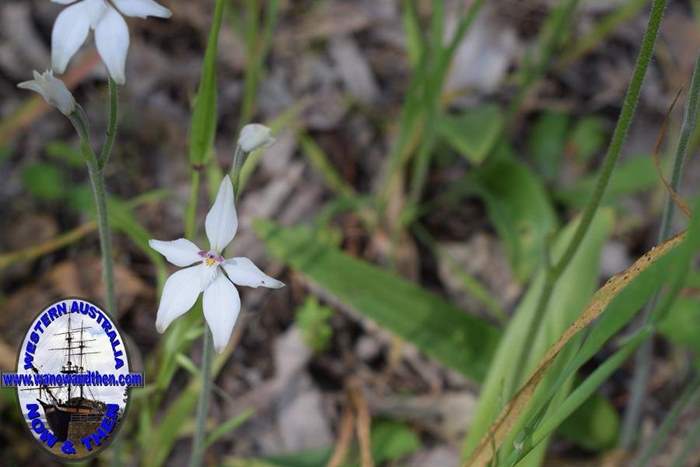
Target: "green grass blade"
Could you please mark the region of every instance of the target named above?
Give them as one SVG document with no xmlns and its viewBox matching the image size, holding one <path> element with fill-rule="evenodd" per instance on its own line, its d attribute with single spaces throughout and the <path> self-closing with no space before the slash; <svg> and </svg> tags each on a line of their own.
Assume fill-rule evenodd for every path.
<svg viewBox="0 0 700 467">
<path fill-rule="evenodd" d="M 248 420 L 255 412 L 251 409 L 247 409 L 240 414 L 231 418 L 214 429 L 208 436 L 206 440 L 206 446 L 208 447 L 230 432 L 236 429 Z"/>
<path fill-rule="evenodd" d="M 490 371 L 484 383 L 471 427 L 465 443 L 465 454 L 469 454 L 475 449 L 482 437 L 510 397 L 503 394 L 504 388 L 519 386 L 520 382 L 513 384 L 511 380 L 516 372 L 516 360 L 512 357 L 524 351 L 525 347 L 530 347 L 532 357 L 528 363 L 528 370 L 520 374 L 529 374 L 529 369 L 533 367 L 547 348 L 579 313 L 583 309 L 595 287 L 598 273 L 598 267 L 602 246 L 612 227 L 612 216 L 610 212 L 603 210 L 595 217 L 589 234 L 556 288 L 545 314 L 545 320 L 535 342 L 525 342 L 527 325 L 535 315 L 538 298 L 544 283 L 544 274 L 541 272 L 536 276 L 508 326 L 495 357 L 490 366 Z M 562 233 L 554 246 L 554 257 L 561 255 L 577 226 L 577 222 L 572 222 Z M 557 322 L 546 322 L 551 319 Z"/>
<path fill-rule="evenodd" d="M 216 81 L 218 46 L 218 41 L 223 19 L 226 4 L 227 0 L 216 0 L 216 4 L 213 22 L 209 35 L 200 81 L 191 122 L 190 136 L 189 157 L 190 164 L 194 167 L 203 166 L 209 157 L 211 148 L 213 144 L 217 123 L 217 88 Z"/>
<path fill-rule="evenodd" d="M 646 328 L 639 332 L 603 363 L 589 376 L 574 389 L 568 397 L 551 414 L 544 418 L 533 434 L 530 449 L 536 447 L 543 441 L 595 392 L 610 376 L 617 369 L 626 361 L 643 340 L 651 334 L 652 328 Z M 523 458 L 529 450 L 525 449 L 518 458 Z"/>
</svg>

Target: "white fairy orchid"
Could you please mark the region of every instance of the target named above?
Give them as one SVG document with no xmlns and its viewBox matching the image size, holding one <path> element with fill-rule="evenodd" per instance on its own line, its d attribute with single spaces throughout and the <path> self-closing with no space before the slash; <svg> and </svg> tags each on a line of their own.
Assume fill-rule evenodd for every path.
<svg viewBox="0 0 700 467">
<path fill-rule="evenodd" d="M 215 349 L 220 353 L 227 344 L 241 307 L 239 294 L 234 284 L 243 286 L 277 288 L 284 287 L 283 283 L 266 275 L 247 258 L 241 256 L 225 260 L 221 253 L 235 236 L 238 224 L 234 201 L 233 185 L 227 175 L 221 184 L 215 201 L 205 220 L 205 229 L 210 245 L 209 250 L 202 250 L 189 240 L 183 238 L 172 241 L 149 240 L 149 246 L 165 256 L 170 263 L 182 267 L 198 264 L 177 271 L 168 278 L 164 287 L 156 320 L 157 331 L 163 333 L 171 322 L 192 308 L 201 292 L 203 292 L 203 308 L 204 316 L 212 332 Z"/>
<path fill-rule="evenodd" d="M 52 71 L 46 71 L 41 74 L 36 71 L 33 72 L 34 79 L 17 84 L 19 88 L 26 89 L 39 93 L 48 104 L 56 108 L 67 116 L 71 115 L 76 109 L 76 103 L 74 98 L 63 82 L 59 79 L 55 78 Z"/>
<path fill-rule="evenodd" d="M 125 84 L 125 65 L 130 39 L 127 25 L 122 15 L 133 17 L 146 18 L 150 16 L 168 18 L 172 15 L 170 10 L 151 0 L 50 0 L 53 2 L 69 6 L 58 15 L 52 33 L 52 66 L 57 73 L 64 73 L 70 60 L 86 40 L 90 29 L 94 30 L 97 49 L 111 76 L 119 84 Z"/>
<path fill-rule="evenodd" d="M 249 153 L 257 149 L 271 145 L 275 140 L 271 135 L 271 129 L 261 124 L 249 124 L 244 126 L 241 131 L 238 143 L 241 148 L 245 153 Z"/>
</svg>

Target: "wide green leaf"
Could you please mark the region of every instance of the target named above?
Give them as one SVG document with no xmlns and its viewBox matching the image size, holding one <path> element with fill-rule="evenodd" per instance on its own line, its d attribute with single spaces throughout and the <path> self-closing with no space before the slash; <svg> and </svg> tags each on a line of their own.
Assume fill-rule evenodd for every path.
<svg viewBox="0 0 700 467">
<path fill-rule="evenodd" d="M 528 150 L 536 165 L 539 173 L 547 180 L 552 180 L 558 175 L 561 162 L 564 157 L 564 153 L 570 121 L 570 117 L 566 114 L 560 112 L 550 111 L 546 111 L 537 118 L 528 139 Z"/>
<path fill-rule="evenodd" d="M 504 118 L 501 110 L 496 105 L 487 105 L 467 110 L 459 115 L 446 115 L 440 118 L 437 125 L 438 134 L 459 153 L 475 165 L 483 162 L 497 141 L 504 124 Z"/>
<path fill-rule="evenodd" d="M 493 159 L 469 176 L 464 183 L 485 202 L 489 218 L 503 241 L 516 276 L 521 281 L 527 280 L 541 260 L 544 248 L 557 228 L 556 216 L 542 184 L 527 166 L 509 157 Z"/>
<path fill-rule="evenodd" d="M 53 165 L 42 163 L 38 163 L 28 166 L 23 170 L 21 175 L 22 183 L 26 190 L 33 196 L 41 200 L 48 201 L 56 201 L 62 198 L 66 193 L 66 183 L 62 172 Z"/>
<path fill-rule="evenodd" d="M 270 253 L 301 272 L 310 280 L 322 286 L 324 290 L 351 307 L 401 337 L 444 364 L 476 380 L 481 380 L 487 372 L 489 362 L 499 339 L 499 331 L 494 327 L 475 317 L 471 316 L 437 296 L 404 279 L 358 259 L 348 256 L 325 242 L 310 229 L 305 227 L 285 228 L 266 221 L 255 222 L 255 230 L 265 240 Z"/>
</svg>

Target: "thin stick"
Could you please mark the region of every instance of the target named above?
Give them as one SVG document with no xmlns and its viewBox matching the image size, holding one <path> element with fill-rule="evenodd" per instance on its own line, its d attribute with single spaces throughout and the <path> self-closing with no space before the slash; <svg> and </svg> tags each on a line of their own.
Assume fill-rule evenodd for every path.
<svg viewBox="0 0 700 467">
<path fill-rule="evenodd" d="M 340 467 L 344 463 L 352 441 L 353 429 L 355 423 L 353 413 L 351 407 L 345 407 L 341 420 L 339 432 L 333 453 L 327 465 L 329 467 Z"/>
<path fill-rule="evenodd" d="M 372 457 L 371 442 L 371 419 L 366 401 L 363 395 L 359 382 L 354 381 L 349 384 L 348 390 L 349 396 L 357 414 L 356 423 L 356 428 L 357 436 L 359 441 L 361 457 L 361 467 L 374 467 L 374 461 Z"/>
<path fill-rule="evenodd" d="M 95 204 L 98 230 L 100 241 L 102 265 L 102 274 L 106 292 L 107 312 L 113 317 L 116 313 L 116 305 L 113 266 L 113 259 L 111 237 L 107 207 L 107 196 L 103 172 L 100 168 L 97 156 L 92 148 L 89 133 L 88 120 L 82 107 L 78 106 L 76 111 L 69 117 L 79 135 L 81 152 L 86 162 Z"/>
</svg>

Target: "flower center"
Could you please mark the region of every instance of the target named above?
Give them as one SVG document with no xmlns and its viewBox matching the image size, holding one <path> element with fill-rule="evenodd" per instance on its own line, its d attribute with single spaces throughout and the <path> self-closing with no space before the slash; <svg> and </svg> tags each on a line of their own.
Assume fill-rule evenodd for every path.
<svg viewBox="0 0 700 467">
<path fill-rule="evenodd" d="M 202 262 L 207 266 L 211 267 L 220 264 L 224 261 L 223 257 L 214 251 L 199 251 L 199 256 L 203 258 Z"/>
</svg>

